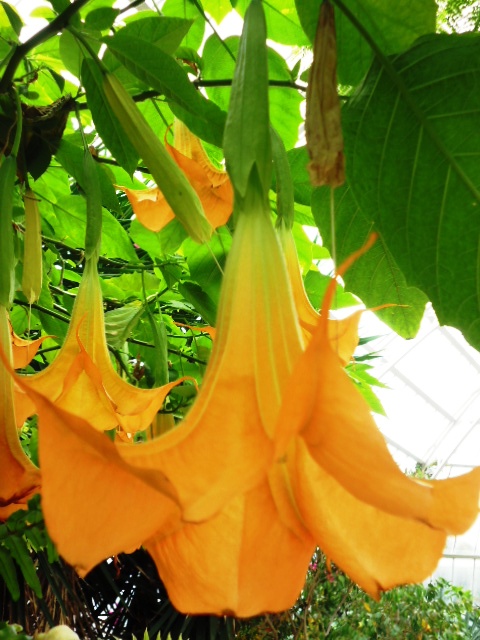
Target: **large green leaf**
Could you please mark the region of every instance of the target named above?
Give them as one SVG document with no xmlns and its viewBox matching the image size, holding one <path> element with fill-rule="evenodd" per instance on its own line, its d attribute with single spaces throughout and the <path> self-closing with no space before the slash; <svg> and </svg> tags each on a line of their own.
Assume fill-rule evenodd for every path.
<svg viewBox="0 0 480 640">
<path fill-rule="evenodd" d="M 83 149 L 72 143 L 66 137 L 63 138 L 55 155 L 57 159 L 66 171 L 82 186 L 84 185 L 83 156 Z M 115 211 L 119 211 L 119 205 L 115 190 L 112 183 L 109 179 L 108 175 L 101 165 L 97 164 L 97 172 L 100 184 L 103 206 Z"/>
<path fill-rule="evenodd" d="M 413 7 L 411 0 L 397 0 L 394 4 L 386 0 L 342 0 L 344 4 L 385 54 L 399 53 L 407 49 L 418 37 L 435 31 L 436 5 L 435 0 L 422 0 Z M 338 79 L 341 84 L 354 85 L 358 83 L 367 71 L 373 57 L 370 47 L 348 17 L 336 5 L 335 10 L 338 56 Z M 314 42 L 321 0 L 296 0 L 297 9 L 302 26 L 312 42 Z"/>
<path fill-rule="evenodd" d="M 418 331 L 428 298 L 418 289 L 407 285 L 405 278 L 384 241 L 381 237 L 373 247 L 348 270 L 344 277 L 346 288 L 357 295 L 370 309 L 387 303 L 395 306 L 377 311 L 377 316 L 404 338 L 413 338 Z M 335 190 L 335 253 L 333 248 L 330 208 L 330 188 L 321 188 L 314 191 L 312 199 L 312 212 L 321 233 L 324 245 L 328 247 L 330 253 L 335 255 L 339 265 L 368 239 L 373 227 L 373 221 L 366 218 L 356 203 L 349 188 L 343 187 Z"/>
<path fill-rule="evenodd" d="M 373 221 L 409 285 L 418 287 L 426 293 L 434 305 L 439 321 L 459 328 L 471 344 L 480 348 L 480 275 L 479 271 L 480 203 L 480 138 L 478 92 L 480 81 L 480 35 L 438 35 L 421 39 L 411 50 L 395 59 L 384 68 L 378 63 L 374 65 L 361 89 L 344 111 L 343 118 L 346 142 L 348 180 L 356 200 L 366 218 Z"/>
<path fill-rule="evenodd" d="M 225 227 L 217 230 L 216 234 L 211 239 L 208 244 L 201 245 L 193 242 L 190 238 L 186 239 L 183 245 L 183 249 L 188 257 L 187 262 L 189 269 L 191 279 L 198 283 L 214 302 L 217 306 L 220 295 L 220 289 L 222 281 L 223 270 L 232 241 L 229 229 Z"/>
<path fill-rule="evenodd" d="M 269 106 L 271 123 L 282 139 L 286 148 L 291 149 L 296 145 L 298 138 L 298 130 L 301 120 L 300 105 L 303 99 L 299 92 L 289 87 L 269 87 Z M 204 68 L 203 74 L 204 80 L 232 80 L 235 62 L 214 35 L 206 41 L 203 53 Z M 271 48 L 267 47 L 269 80 L 292 81 L 291 75 L 284 58 Z M 208 96 L 216 102 L 222 109 L 227 110 L 231 91 L 230 86 L 224 87 L 211 87 L 207 89 Z M 236 35 L 224 40 L 235 57 L 238 55 L 239 39 Z M 255 124 L 251 121 L 252 139 Z"/>
<path fill-rule="evenodd" d="M 86 202 L 83 197 L 71 195 L 60 199 L 53 207 L 57 220 L 57 237 L 73 248 L 84 248 L 85 244 L 86 218 Z M 101 255 L 105 255 L 111 258 L 118 258 L 133 262 L 137 262 L 137 256 L 126 232 L 117 220 L 106 209 L 102 209 L 102 232 Z"/>
<path fill-rule="evenodd" d="M 192 20 L 181 19 L 183 18 L 160 16 L 155 14 L 140 17 L 129 23 L 122 30 L 122 34 L 137 38 L 142 38 L 142 40 L 158 47 L 167 54 L 173 54 L 180 44 L 192 25 Z M 119 78 L 127 89 L 132 89 L 131 85 L 138 86 L 140 82 L 133 75 L 124 68 L 119 60 L 107 49 L 102 61 L 110 72 L 114 72 Z"/>
</svg>

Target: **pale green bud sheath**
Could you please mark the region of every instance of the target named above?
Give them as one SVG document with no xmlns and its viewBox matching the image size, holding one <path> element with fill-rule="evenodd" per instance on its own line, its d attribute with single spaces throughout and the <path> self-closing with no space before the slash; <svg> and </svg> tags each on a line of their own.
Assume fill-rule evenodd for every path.
<svg viewBox="0 0 480 640">
<path fill-rule="evenodd" d="M 23 264 L 22 291 L 30 304 L 38 300 L 40 296 L 42 287 L 42 252 L 41 219 L 37 199 L 34 193 L 28 188 L 24 196 L 25 218 L 24 255 Z"/>
<path fill-rule="evenodd" d="M 213 233 L 213 229 L 205 216 L 200 200 L 185 176 L 168 153 L 145 119 L 132 98 L 119 81 L 112 73 L 105 73 L 103 87 L 107 100 L 131 143 L 150 171 L 153 178 L 162 192 L 175 215 L 184 227 L 192 239 L 200 243 L 208 241 Z"/>
</svg>

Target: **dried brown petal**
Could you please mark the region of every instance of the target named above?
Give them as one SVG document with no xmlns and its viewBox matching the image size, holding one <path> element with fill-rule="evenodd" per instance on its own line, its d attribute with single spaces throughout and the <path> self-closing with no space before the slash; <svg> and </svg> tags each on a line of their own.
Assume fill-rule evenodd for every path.
<svg viewBox="0 0 480 640">
<path fill-rule="evenodd" d="M 329 185 L 333 187 L 341 186 L 345 179 L 343 144 L 343 138 L 341 126 L 340 103 L 338 96 L 336 71 L 337 59 L 334 9 L 327 0 L 321 5 L 315 40 L 313 62 L 310 73 L 306 99 L 306 131 L 307 147 L 311 161 L 308 166 L 311 183 L 315 186 Z"/>
</svg>

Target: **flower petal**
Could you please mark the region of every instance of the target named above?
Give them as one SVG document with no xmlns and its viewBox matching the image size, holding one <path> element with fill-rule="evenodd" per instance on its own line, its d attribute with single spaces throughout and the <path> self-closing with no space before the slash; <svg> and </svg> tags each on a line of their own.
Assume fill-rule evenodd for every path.
<svg viewBox="0 0 480 640">
<path fill-rule="evenodd" d="M 315 331 L 319 321 L 319 314 L 310 303 L 305 290 L 302 278 L 294 239 L 291 231 L 282 225 L 277 231 L 284 252 L 299 322 L 301 326 L 305 341 L 308 343 Z M 328 319 L 328 331 L 331 345 L 344 366 L 352 359 L 353 353 L 358 344 L 358 324 L 363 311 L 361 310 L 343 319 Z"/>
<path fill-rule="evenodd" d="M 431 575 L 442 555 L 446 539 L 446 533 L 421 522 L 390 514 L 371 506 L 356 498 L 319 465 L 313 460 L 303 439 L 298 439 L 291 467 L 296 500 L 305 522 L 321 548 L 334 563 L 344 571 L 371 596 L 378 598 L 381 591 L 403 584 L 419 582 Z"/>
<path fill-rule="evenodd" d="M 464 532 L 474 521 L 478 513 L 480 485 L 480 468 L 466 475 L 461 482 L 457 479 L 432 485 L 405 476 L 395 463 L 365 401 L 341 367 L 337 357 L 325 338 L 316 347 L 313 340 L 302 357 L 302 365 L 310 371 L 308 392 L 299 386 L 306 383 L 305 376 L 299 366 L 289 402 L 293 403 L 288 415 L 293 415 L 294 407 L 301 407 L 299 419 L 301 426 L 299 434 L 305 441 L 312 456 L 320 466 L 356 498 L 387 513 L 420 521 L 450 533 Z M 459 508 L 453 508 L 456 501 Z"/>
<path fill-rule="evenodd" d="M 196 614 L 234 615 L 241 618 L 262 613 L 282 611 L 293 606 L 303 586 L 308 565 L 315 548 L 314 540 L 308 534 L 300 539 L 281 523 L 267 481 L 263 482 L 245 495 L 234 498 L 218 515 L 203 523 L 185 525 L 181 530 L 165 538 L 157 536 L 146 543 L 147 550 L 151 553 L 174 606 L 185 613 Z"/>
<path fill-rule="evenodd" d="M 52 337 L 53 336 L 41 336 L 40 338 L 33 340 L 26 340 L 20 337 L 15 334 L 9 321 L 9 324 L 11 337 L 13 360 L 13 365 L 15 369 L 26 368 L 30 362 L 35 356 L 39 348 L 44 341 Z"/>
<path fill-rule="evenodd" d="M 119 376 L 112 364 L 105 338 L 104 316 L 102 296 L 96 263 L 92 260 L 87 262 L 76 300 L 68 333 L 62 348 L 53 363 L 39 373 L 22 377 L 24 385 L 50 399 L 69 412 L 83 417 L 99 430 L 108 430 L 120 424 L 127 431 L 132 433 L 147 428 L 172 388 L 182 382 L 183 378 L 158 388 L 144 389 L 135 387 Z M 19 390 L 15 397 L 19 421 L 35 412 L 29 395 Z"/>
<path fill-rule="evenodd" d="M 134 447 L 124 446 L 118 451 L 129 464 L 146 469 L 162 468 L 178 490 L 186 521 L 200 521 L 212 516 L 238 492 L 248 490 L 261 480 L 272 460 L 276 429 L 285 429 L 283 422 L 277 424 L 282 397 L 291 371 L 302 346 L 283 258 L 270 219 L 270 212 L 254 197 L 250 209 L 240 215 L 225 273 L 217 325 L 217 335 L 200 393 L 185 421 L 159 439 Z"/>
<path fill-rule="evenodd" d="M 216 168 L 210 161 L 199 139 L 191 133 L 181 121 L 175 120 L 174 131 L 175 147 L 165 142 L 165 147 L 185 175 L 198 196 L 206 216 L 211 225 L 215 228 L 225 225 L 233 210 L 233 190 L 227 173 Z M 143 190 L 135 190 L 119 186 L 126 194 L 137 218 L 141 224 L 151 231 L 158 232 L 167 225 L 175 216 L 160 190 L 156 187 Z"/>
<path fill-rule="evenodd" d="M 113 442 L 93 428 L 88 422 L 61 409 L 39 394 L 27 389 L 36 405 L 39 418 L 39 454 L 44 482 L 42 489 L 42 507 L 48 530 L 61 555 L 83 575 L 105 558 L 123 551 L 130 552 L 139 547 L 145 539 L 157 532 L 168 534 L 180 525 L 180 512 L 172 485 L 159 469 L 154 476 L 143 470 L 131 470 L 121 459 Z"/>
<path fill-rule="evenodd" d="M 24 453 L 19 440 L 16 424 L 14 405 L 13 381 L 4 361 L 12 361 L 10 327 L 5 307 L 0 304 L 0 347 L 2 351 L 2 358 L 0 362 L 0 521 L 4 520 L 12 513 L 20 508 L 25 508 L 27 502 L 39 489 L 41 480 L 39 470 Z"/>
<path fill-rule="evenodd" d="M 145 189 L 131 189 L 121 186 L 117 187 L 126 193 L 132 208 L 133 212 L 140 223 L 146 228 L 154 232 L 157 232 L 164 228 L 175 217 L 171 208 L 160 190 L 156 187 Z"/>
</svg>

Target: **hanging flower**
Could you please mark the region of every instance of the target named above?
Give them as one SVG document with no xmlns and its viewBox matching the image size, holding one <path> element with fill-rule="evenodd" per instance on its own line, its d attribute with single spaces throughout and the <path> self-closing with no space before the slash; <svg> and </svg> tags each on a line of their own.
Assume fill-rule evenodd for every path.
<svg viewBox="0 0 480 640">
<path fill-rule="evenodd" d="M 343 369 L 344 357 L 338 356 L 328 328 L 328 313 L 336 282 L 330 285 L 314 332 L 304 348 L 283 257 L 270 220 L 269 210 L 253 191 L 240 214 L 225 275 L 215 344 L 201 392 L 185 421 L 150 442 L 134 445 L 110 442 L 81 419 L 74 418 L 43 398 L 37 399 L 40 424 L 40 457 L 43 467 L 43 504 L 48 528 L 61 553 L 83 573 L 105 556 L 144 543 L 151 553 L 176 607 L 185 612 L 248 615 L 287 608 L 296 600 L 316 544 L 372 596 L 398 584 L 422 580 L 431 573 L 441 555 L 447 534 L 463 533 L 478 515 L 480 469 L 455 479 L 427 482 L 406 477 L 395 464 L 366 404 Z M 142 509 L 149 517 L 140 517 L 134 495 L 141 495 Z M 157 510 L 162 502 L 164 521 Z"/>
<path fill-rule="evenodd" d="M 40 473 L 38 469 L 25 454 L 21 446 L 17 430 L 14 403 L 13 381 L 3 359 L 0 362 L 0 521 L 7 519 L 13 512 L 21 508 L 26 508 L 27 501 L 40 489 Z M 11 345 L 11 327 L 9 323 L 6 308 L 0 304 L 0 346 L 3 356 L 7 362 L 13 363 Z"/>
<path fill-rule="evenodd" d="M 479 515 L 480 467 L 458 478 L 436 481 L 419 480 L 405 476 L 395 463 L 365 401 L 344 370 L 328 325 L 328 312 L 335 289 L 334 280 L 327 290 L 316 330 L 294 369 L 281 414 L 297 435 L 291 439 L 285 456 L 276 459 L 288 481 L 290 498 L 295 509 L 278 502 L 282 519 L 287 524 L 297 514 L 323 551 L 371 596 L 378 597 L 380 592 L 400 584 L 422 581 L 431 574 L 442 554 L 447 535 L 464 533 Z M 340 276 L 360 253 L 356 252 L 339 271 Z"/>
<path fill-rule="evenodd" d="M 41 344 L 46 340 L 53 336 L 42 336 L 34 340 L 27 340 L 16 335 L 9 320 L 7 319 L 10 333 L 13 362 L 13 367 L 16 369 L 26 368 L 30 362 L 36 355 Z"/>
<path fill-rule="evenodd" d="M 96 416 L 87 417 L 87 402 L 81 401 L 82 418 L 73 416 L 52 394 L 52 388 L 30 383 L 29 378 L 17 378 L 17 383 L 34 401 L 39 417 L 39 454 L 43 475 L 42 505 L 49 531 L 61 554 L 83 574 L 108 555 L 133 548 L 152 538 L 164 537 L 171 530 L 161 524 L 159 517 L 141 518 L 124 496 L 131 496 L 133 483 L 138 487 L 149 484 L 152 490 L 142 500 L 146 513 L 155 513 L 154 502 L 167 484 L 181 508 L 183 521 L 204 522 L 217 514 L 228 502 L 261 482 L 273 460 L 275 428 L 288 374 L 302 349 L 302 342 L 290 296 L 284 293 L 288 281 L 279 245 L 269 218 L 271 212 L 253 196 L 249 214 L 240 217 L 224 278 L 216 338 L 201 390 L 187 417 L 182 423 L 151 441 L 135 445 L 110 441 L 93 430 L 98 426 Z M 123 525 L 113 526 L 109 515 L 99 517 L 100 502 L 109 514 L 112 509 L 123 514 Z M 99 325 L 88 316 L 89 332 L 100 341 Z M 91 299 L 93 283 L 87 271 L 89 305 L 93 310 L 97 304 Z M 78 329 L 82 344 L 88 344 L 85 320 Z M 98 366 L 106 389 L 105 366 Z M 99 348 L 97 343 L 92 360 L 99 362 Z M 84 290 L 79 292 L 77 305 L 83 305 Z M 67 409 L 78 414 L 78 408 L 73 404 Z M 270 331 L 274 318 L 278 331 Z M 103 408 L 91 400 L 98 412 Z M 78 501 L 80 508 L 71 506 Z M 73 396 L 80 399 L 80 391 Z"/>
<path fill-rule="evenodd" d="M 233 191 L 227 173 L 216 168 L 209 159 L 200 141 L 180 120 L 176 119 L 174 125 L 174 147 L 165 142 L 165 146 L 176 163 L 185 174 L 191 185 L 196 192 L 202 204 L 207 218 L 214 228 L 225 225 L 233 210 Z M 118 187 L 126 193 L 135 214 L 140 223 L 151 231 L 158 232 L 175 217 L 161 190 L 157 187 L 140 190 Z"/>
<path fill-rule="evenodd" d="M 237 496 L 213 519 L 204 523 L 188 524 L 170 536 L 147 541 L 146 545 L 157 565 L 175 606 L 186 612 L 250 616 L 265 611 L 280 611 L 293 605 L 301 589 L 313 550 L 317 544 L 332 560 L 373 597 L 399 584 L 421 581 L 431 574 L 442 554 L 447 534 L 460 534 L 472 525 L 478 514 L 480 483 L 480 468 L 456 479 L 427 482 L 406 477 L 395 464 L 365 402 L 343 369 L 344 361 L 350 359 L 344 344 L 342 358 L 337 352 L 328 322 L 328 311 L 335 286 L 334 281 L 330 287 L 314 333 L 291 373 L 279 415 L 276 463 L 268 470 L 267 479 L 242 496 Z M 284 425 L 289 425 L 291 437 L 282 442 L 282 434 L 289 434 Z M 176 569 L 189 578 L 179 582 Z"/>
<path fill-rule="evenodd" d="M 142 389 L 132 386 L 116 372 L 112 364 L 105 338 L 104 315 L 100 283 L 95 259 L 86 260 L 84 274 L 77 295 L 67 336 L 55 360 L 43 371 L 23 378 L 24 387 L 17 385 L 16 404 L 18 424 L 22 424 L 26 418 L 36 412 L 35 406 L 25 389 L 27 387 L 44 395 L 69 412 L 85 417 L 93 427 L 104 432 L 120 425 L 125 431 L 133 432 L 147 429 L 171 389 L 184 379 L 179 380 L 154 389 Z"/>
</svg>

